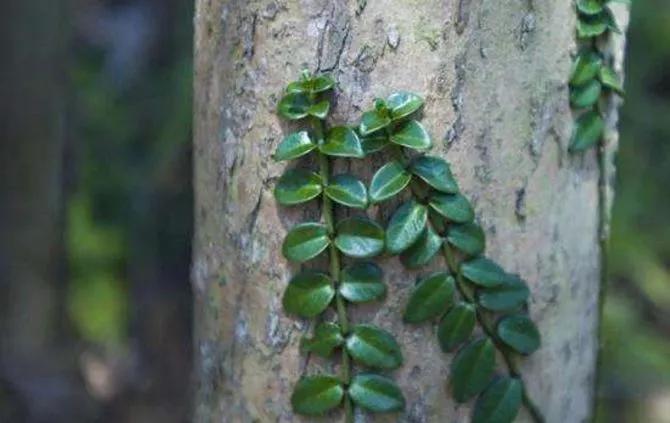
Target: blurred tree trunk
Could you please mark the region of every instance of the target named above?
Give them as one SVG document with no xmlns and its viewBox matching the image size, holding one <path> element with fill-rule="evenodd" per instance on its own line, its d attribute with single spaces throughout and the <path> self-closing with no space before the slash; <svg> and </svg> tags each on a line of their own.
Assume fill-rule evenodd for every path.
<svg viewBox="0 0 670 423">
<path fill-rule="evenodd" d="M 285 165 L 270 158 L 286 129 L 275 114 L 277 100 L 287 82 L 294 80 L 303 67 L 332 73 L 339 83 L 334 118 L 341 122 L 354 120 L 361 110 L 370 108 L 374 98 L 402 88 L 425 95 L 424 121 L 436 144 L 432 152 L 448 158 L 465 194 L 471 198 L 488 237 L 487 254 L 528 281 L 532 291 L 530 310 L 543 335 L 543 348 L 522 364 L 530 392 L 550 422 L 576 422 L 590 419 L 596 366 L 601 264 L 600 232 L 607 225 L 600 218 L 599 180 L 611 181 L 611 166 L 600 167 L 595 149 L 574 157 L 566 152 L 573 122 L 566 88 L 575 46 L 575 12 L 570 2 L 434 0 L 424 1 L 263 1 L 197 0 L 196 5 L 195 68 L 195 238 L 192 277 L 195 297 L 196 421 L 295 422 L 289 402 L 292 386 L 305 369 L 319 364 L 299 353 L 299 341 L 309 325 L 282 313 L 281 297 L 292 269 L 279 252 L 286 230 L 317 210 L 279 208 L 271 195 L 273 186 Z M 390 294 L 381 306 L 353 309 L 353 321 L 374 321 L 398 336 L 407 361 L 395 375 L 408 400 L 405 413 L 375 420 L 425 422 L 464 421 L 470 408 L 454 404 L 447 391 L 448 367 L 453 356 L 440 353 L 429 324 L 419 329 L 403 325 L 400 314 L 416 274 L 403 270 L 395 258 L 383 262 Z M 609 111 L 606 156 L 610 157 L 616 147 L 616 113 L 612 104 Z M 623 42 L 621 37 L 609 47 L 621 68 Z M 370 163 L 352 165 L 354 173 L 370 177 Z M 379 209 L 368 211 L 379 218 Z"/>
<path fill-rule="evenodd" d="M 70 355 L 64 321 L 63 250 L 63 162 L 66 137 L 67 83 L 67 56 L 68 36 L 65 0 L 37 2 L 9 1 L 0 6 L 0 52 L 3 62 L 0 69 L 0 232 L 0 297 L 2 302 L 0 352 L 0 421 L 66 421 L 82 415 L 85 409 L 85 400 L 81 396 L 81 382 L 76 375 L 76 356 Z"/>
</svg>

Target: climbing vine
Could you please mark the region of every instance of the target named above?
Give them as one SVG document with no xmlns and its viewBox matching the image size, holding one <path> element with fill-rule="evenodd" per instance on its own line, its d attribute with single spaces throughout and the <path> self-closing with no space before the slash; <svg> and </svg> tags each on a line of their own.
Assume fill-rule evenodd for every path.
<svg viewBox="0 0 670 423">
<path fill-rule="evenodd" d="M 613 32 L 617 34 L 621 32 L 609 7 L 610 0 L 576 0 L 577 19 L 577 35 L 579 46 L 579 51 L 575 59 L 569 83 L 570 89 L 570 104 L 577 115 L 570 145 L 570 150 L 576 152 L 585 150 L 597 144 L 602 137 L 605 126 L 603 118 L 602 103 L 601 99 L 611 92 L 623 96 L 623 88 L 618 76 L 612 67 L 612 58 L 607 56 L 599 48 L 599 44 Z"/>
</svg>

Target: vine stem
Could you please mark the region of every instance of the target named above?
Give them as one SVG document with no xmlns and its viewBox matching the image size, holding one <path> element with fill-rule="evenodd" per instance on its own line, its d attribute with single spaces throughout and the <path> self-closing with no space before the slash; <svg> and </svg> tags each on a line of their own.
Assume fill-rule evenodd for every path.
<svg viewBox="0 0 670 423">
<path fill-rule="evenodd" d="M 335 286 L 336 294 L 336 308 L 338 320 L 343 336 L 347 335 L 349 331 L 349 327 L 345 302 L 338 289 L 340 281 L 341 263 L 340 254 L 335 245 L 331 242 L 329 249 L 329 259 L 330 275 Z M 325 225 L 331 239 L 335 237 L 334 208 L 333 203 L 327 195 L 322 194 L 322 214 Z M 321 177 L 324 186 L 328 186 L 331 167 L 330 159 L 326 154 L 318 153 L 318 157 Z M 351 369 L 350 358 L 345 349 L 342 350 L 341 377 L 343 383 L 348 386 L 351 379 Z M 346 394 L 344 399 L 345 423 L 353 423 L 353 408 L 350 397 Z M 322 121 L 317 118 L 313 118 L 312 123 L 318 140 L 322 141 L 324 131 Z"/>
</svg>

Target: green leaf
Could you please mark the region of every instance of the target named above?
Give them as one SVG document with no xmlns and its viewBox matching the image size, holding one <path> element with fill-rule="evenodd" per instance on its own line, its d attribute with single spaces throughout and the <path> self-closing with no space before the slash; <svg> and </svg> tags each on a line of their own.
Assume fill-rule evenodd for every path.
<svg viewBox="0 0 670 423">
<path fill-rule="evenodd" d="M 282 252 L 287 259 L 298 262 L 305 262 L 315 257 L 327 248 L 330 243 L 328 232 L 325 226 L 319 223 L 308 222 L 299 224 L 292 228 L 287 235 L 283 243 Z"/>
<path fill-rule="evenodd" d="M 503 342 L 518 352 L 524 354 L 531 354 L 539 348 L 541 341 L 539 331 L 533 322 L 525 315 L 513 315 L 505 317 L 498 323 L 497 330 L 497 334 Z"/>
<path fill-rule="evenodd" d="M 401 205 L 393 214 L 386 228 L 386 248 L 389 253 L 393 254 L 397 254 L 407 249 L 418 240 L 426 226 L 428 214 L 426 207 L 418 203 L 414 200 L 410 200 Z"/>
<path fill-rule="evenodd" d="M 305 415 L 320 415 L 340 405 L 344 396 L 344 388 L 337 377 L 330 375 L 316 375 L 303 377 L 298 381 L 291 397 L 291 403 L 295 412 Z"/>
<path fill-rule="evenodd" d="M 581 52 L 575 59 L 570 80 L 570 84 L 573 86 L 582 86 L 596 77 L 602 65 L 602 58 L 598 53 L 590 50 L 586 50 Z"/>
<path fill-rule="evenodd" d="M 570 92 L 570 103 L 575 108 L 586 108 L 592 106 L 597 103 L 602 91 L 602 86 L 599 80 L 595 79 L 581 86 L 571 87 Z"/>
<path fill-rule="evenodd" d="M 446 353 L 452 351 L 470 337 L 474 329 L 476 321 L 476 314 L 474 306 L 471 304 L 461 302 L 452 307 L 446 315 L 442 319 L 438 327 L 437 334 L 438 340 L 442 351 Z"/>
<path fill-rule="evenodd" d="M 368 155 L 382 150 L 389 145 L 389 141 L 388 136 L 385 132 L 380 131 L 369 135 L 364 137 L 360 136 L 362 147 L 366 155 Z"/>
<path fill-rule="evenodd" d="M 451 371 L 451 379 L 453 395 L 456 401 L 461 402 L 465 402 L 482 391 L 489 383 L 493 375 L 495 364 L 495 355 L 494 346 L 489 338 L 475 340 L 460 350 L 452 362 Z"/>
<path fill-rule="evenodd" d="M 442 192 L 456 195 L 459 191 L 458 185 L 452 174 L 449 164 L 444 160 L 438 157 L 430 156 L 421 156 L 412 162 L 410 169 L 412 173 L 420 178 L 431 187 Z"/>
<path fill-rule="evenodd" d="M 334 87 L 335 83 L 334 79 L 328 75 L 320 75 L 311 79 L 311 93 L 320 93 L 331 89 Z"/>
<path fill-rule="evenodd" d="M 407 323 L 420 323 L 438 316 L 444 313 L 450 308 L 453 303 L 453 298 L 455 283 L 453 277 L 445 272 L 436 272 L 421 279 L 413 291 L 408 302 L 403 318 Z"/>
<path fill-rule="evenodd" d="M 415 112 L 422 106 L 424 102 L 422 98 L 416 94 L 404 91 L 400 91 L 392 94 L 386 99 L 386 106 L 390 111 L 393 120 L 395 121 L 403 118 Z"/>
<path fill-rule="evenodd" d="M 359 131 L 362 136 L 366 136 L 374 132 L 384 128 L 388 126 L 391 122 L 391 120 L 387 113 L 382 110 L 372 110 L 367 112 L 363 113 L 359 127 Z"/>
<path fill-rule="evenodd" d="M 340 346 L 344 343 L 344 339 L 342 335 L 340 326 L 334 323 L 325 322 L 320 324 L 315 328 L 314 335 L 310 338 L 303 338 L 301 344 L 302 349 L 308 352 L 312 352 L 320 356 L 327 358 L 331 355 L 334 349 Z"/>
<path fill-rule="evenodd" d="M 382 281 L 383 274 L 381 268 L 375 264 L 370 262 L 359 262 L 347 267 L 342 272 L 339 288 L 340 295 L 350 302 L 359 303 L 371 301 L 384 297 L 386 291 L 386 287 Z"/>
<path fill-rule="evenodd" d="M 603 12 L 599 14 L 590 16 L 579 16 L 577 23 L 577 34 L 579 38 L 585 38 L 596 37 L 603 34 L 608 29 L 607 18 Z"/>
<path fill-rule="evenodd" d="M 283 297 L 283 307 L 287 313 L 294 314 L 303 317 L 313 317 L 323 312 L 328 306 L 332 300 L 335 294 L 332 282 L 328 276 L 322 273 L 313 271 L 304 271 L 294 276 L 289 283 Z"/>
<path fill-rule="evenodd" d="M 593 110 L 581 115 L 576 121 L 574 125 L 573 132 L 569 149 L 572 152 L 577 152 L 585 150 L 597 144 L 603 135 L 605 124 L 602 118 L 597 111 Z"/>
<path fill-rule="evenodd" d="M 604 15 L 604 19 L 608 29 L 613 32 L 618 34 L 622 33 L 615 19 L 614 15 L 609 7 L 605 7 L 601 15 Z"/>
<path fill-rule="evenodd" d="M 293 205 L 306 202 L 319 196 L 322 192 L 321 177 L 316 173 L 302 169 L 297 168 L 288 170 L 281 176 L 275 188 L 274 193 L 276 200 L 283 205 Z"/>
<path fill-rule="evenodd" d="M 390 138 L 391 142 L 409 148 L 417 150 L 422 150 L 429 149 L 432 145 L 432 143 L 429 135 L 423 126 L 419 122 L 412 120 L 402 125 L 396 132 L 394 132 Z"/>
<path fill-rule="evenodd" d="M 334 241 L 337 248 L 347 256 L 359 258 L 367 258 L 375 256 L 381 253 L 384 248 L 384 231 L 382 227 L 374 221 L 367 218 L 359 217 L 352 217 L 339 222 L 336 229 L 337 235 Z"/>
<path fill-rule="evenodd" d="M 382 369 L 393 369 L 397 368 L 402 364 L 403 358 L 398 344 L 392 334 L 373 325 L 364 324 L 360 324 L 353 327 L 351 334 L 347 337 L 345 347 L 352 358 L 357 362 L 370 367 Z"/>
<path fill-rule="evenodd" d="M 436 254 L 442 245 L 442 239 L 428 224 L 417 241 L 401 254 L 400 259 L 404 266 L 408 268 L 417 268 L 426 265 Z"/>
<path fill-rule="evenodd" d="M 313 143 L 308 134 L 307 131 L 299 131 L 291 134 L 282 140 L 277 149 L 273 157 L 277 161 L 291 160 L 302 156 L 310 152 L 316 148 L 317 144 Z"/>
<path fill-rule="evenodd" d="M 373 412 L 390 412 L 402 410 L 405 406 L 405 401 L 401 391 L 393 381 L 385 377 L 374 374 L 358 374 L 353 378 L 348 390 L 349 396 L 356 405 Z"/>
<path fill-rule="evenodd" d="M 329 130 L 324 143 L 319 145 L 319 150 L 324 154 L 331 156 L 360 158 L 364 157 L 364 154 L 360 140 L 355 132 L 351 128 L 340 126 Z"/>
<path fill-rule="evenodd" d="M 447 237 L 447 241 L 452 245 L 467 255 L 474 256 L 481 254 L 484 250 L 485 246 L 485 236 L 484 232 L 480 226 L 474 223 L 466 223 L 464 224 L 457 224 L 449 226 Z"/>
<path fill-rule="evenodd" d="M 589 15 L 594 15 L 598 14 L 602 11 L 604 6 L 603 1 L 599 0 L 577 0 L 576 4 L 579 11 L 584 14 Z"/>
<path fill-rule="evenodd" d="M 370 184 L 369 193 L 371 203 L 375 204 L 392 197 L 404 189 L 408 185 L 411 180 L 411 175 L 399 161 L 392 161 L 380 168 L 374 175 Z"/>
<path fill-rule="evenodd" d="M 603 85 L 608 88 L 623 96 L 624 92 L 623 87 L 618 75 L 610 66 L 604 66 L 600 68 L 599 76 L 598 76 Z"/>
<path fill-rule="evenodd" d="M 478 294 L 478 301 L 481 306 L 492 311 L 504 311 L 516 309 L 524 304 L 528 300 L 529 294 L 529 290 L 525 282 L 515 275 L 509 275 L 500 285 L 490 288 L 480 290 Z"/>
<path fill-rule="evenodd" d="M 498 265 L 490 259 L 483 257 L 479 257 L 462 263 L 460 269 L 463 276 L 470 281 L 479 286 L 488 288 L 500 285 L 509 279 L 509 275 Z"/>
<path fill-rule="evenodd" d="M 449 220 L 456 223 L 463 223 L 472 222 L 474 218 L 474 210 L 467 198 L 460 194 L 448 194 L 434 193 L 429 200 L 429 205 L 438 213 Z"/>
<path fill-rule="evenodd" d="M 295 120 L 303 118 L 307 116 L 310 105 L 310 101 L 306 95 L 302 93 L 293 92 L 286 95 L 281 99 L 278 105 L 278 113 L 284 117 L 291 120 Z"/>
<path fill-rule="evenodd" d="M 490 385 L 486 389 L 480 397 L 476 400 L 472 423 L 512 423 L 516 417 L 521 406 L 522 400 L 523 389 L 521 381 L 515 378 L 506 377 L 502 377 L 497 379 Z"/>
<path fill-rule="evenodd" d="M 341 174 L 333 177 L 325 189 L 325 194 L 334 201 L 348 207 L 365 209 L 368 205 L 367 190 L 365 184 L 350 174 Z"/>
<path fill-rule="evenodd" d="M 328 100 L 324 100 L 311 106 L 307 109 L 307 113 L 312 116 L 316 117 L 320 119 L 325 119 L 329 111 L 330 106 L 330 102 Z"/>
</svg>

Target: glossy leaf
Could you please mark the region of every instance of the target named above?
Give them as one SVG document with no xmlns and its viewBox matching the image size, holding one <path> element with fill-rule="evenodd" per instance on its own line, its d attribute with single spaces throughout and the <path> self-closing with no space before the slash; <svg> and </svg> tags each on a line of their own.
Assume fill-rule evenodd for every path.
<svg viewBox="0 0 670 423">
<path fill-rule="evenodd" d="M 603 34 L 608 29 L 607 18 L 604 12 L 593 16 L 581 15 L 577 21 L 577 34 L 579 38 L 585 38 L 596 37 Z"/>
<path fill-rule="evenodd" d="M 330 243 L 328 232 L 325 226 L 319 223 L 313 223 L 309 222 L 296 225 L 290 230 L 285 239 L 282 246 L 282 252 L 287 259 L 298 262 L 305 262 L 315 257 L 327 248 Z"/>
<path fill-rule="evenodd" d="M 570 80 L 570 84 L 573 86 L 582 86 L 596 77 L 602 65 L 602 59 L 599 54 L 591 50 L 587 50 L 580 53 L 575 59 L 572 74 Z"/>
<path fill-rule="evenodd" d="M 458 184 L 453 176 L 448 163 L 444 160 L 438 157 L 430 156 L 421 156 L 412 162 L 410 169 L 412 173 L 420 178 L 426 183 L 433 188 L 444 193 L 457 194 L 459 191 Z"/>
<path fill-rule="evenodd" d="M 291 403 L 295 412 L 305 415 L 320 415 L 340 405 L 344 396 L 345 391 L 340 381 L 337 377 L 329 375 L 315 375 L 301 378 L 297 383 L 291 398 Z"/>
<path fill-rule="evenodd" d="M 390 111 L 393 121 L 398 120 L 410 115 L 420 109 L 423 104 L 423 99 L 416 94 L 404 91 L 400 91 L 392 94 L 386 99 L 386 106 Z"/>
<path fill-rule="evenodd" d="M 330 156 L 359 158 L 364 157 L 364 154 L 360 140 L 355 131 L 350 128 L 342 126 L 334 127 L 328 131 L 326 138 L 324 143 L 319 145 L 319 149 L 322 153 Z"/>
<path fill-rule="evenodd" d="M 471 304 L 461 302 L 452 307 L 446 315 L 442 319 L 439 324 L 437 331 L 437 335 L 440 346 L 443 352 L 450 352 L 469 339 L 474 329 L 476 321 L 476 314 L 474 306 Z"/>
<path fill-rule="evenodd" d="M 311 106 L 307 109 L 307 113 L 312 116 L 316 117 L 320 119 L 325 119 L 329 111 L 330 107 L 330 103 L 328 100 L 324 100 Z"/>
<path fill-rule="evenodd" d="M 463 223 L 472 222 L 474 218 L 474 210 L 467 198 L 460 194 L 448 194 L 434 193 L 429 200 L 429 204 L 437 213 L 451 221 L 457 223 Z"/>
<path fill-rule="evenodd" d="M 603 134 L 605 125 L 603 120 L 597 111 L 593 110 L 582 114 L 575 122 L 569 150 L 572 152 L 577 152 L 585 150 L 597 144 Z"/>
<path fill-rule="evenodd" d="M 500 285 L 506 281 L 510 276 L 497 264 L 488 258 L 483 257 L 479 257 L 469 261 L 463 262 L 460 267 L 462 275 L 467 279 L 477 285 L 484 287 L 492 287 Z"/>
<path fill-rule="evenodd" d="M 419 122 L 412 120 L 399 127 L 397 131 L 392 134 L 390 138 L 391 142 L 409 148 L 417 150 L 424 150 L 429 149 L 432 145 L 432 143 L 429 135 L 423 126 Z"/>
<path fill-rule="evenodd" d="M 370 262 L 359 262 L 345 268 L 342 272 L 341 279 L 339 286 L 339 292 L 345 299 L 351 302 L 359 303 L 371 301 L 378 299 L 384 296 L 386 292 L 386 287 L 382 280 L 383 274 L 381 268 L 375 264 Z"/>
<path fill-rule="evenodd" d="M 341 329 L 338 324 L 327 322 L 319 324 L 314 331 L 314 335 L 310 338 L 303 338 L 301 346 L 304 351 L 312 352 L 318 355 L 326 358 L 330 356 L 335 348 L 339 347 L 344 343 L 344 339 L 341 333 Z"/>
<path fill-rule="evenodd" d="M 287 170 L 280 178 L 275 188 L 274 193 L 277 202 L 283 205 L 293 205 L 306 202 L 319 196 L 322 191 L 321 177 L 313 172 L 298 168 Z"/>
<path fill-rule="evenodd" d="M 309 99 L 305 94 L 293 92 L 286 95 L 281 99 L 278 105 L 278 111 L 280 115 L 290 120 L 302 119 L 308 115 L 307 111 L 311 105 Z"/>
<path fill-rule="evenodd" d="M 380 131 L 364 137 L 363 136 L 359 137 L 361 141 L 362 147 L 366 155 L 368 155 L 382 150 L 390 144 L 387 133 Z"/>
<path fill-rule="evenodd" d="M 513 310 L 523 305 L 528 300 L 529 294 L 529 290 L 525 282 L 515 275 L 509 275 L 500 285 L 490 288 L 480 290 L 478 294 L 478 301 L 481 306 L 492 311 L 502 311 Z"/>
<path fill-rule="evenodd" d="M 524 354 L 531 354 L 539 348 L 541 341 L 539 331 L 533 322 L 525 315 L 520 314 L 505 317 L 498 323 L 497 330 L 497 334 L 503 342 L 518 352 Z"/>
<path fill-rule="evenodd" d="M 450 308 L 453 303 L 453 296 L 455 287 L 455 283 L 452 276 L 445 272 L 438 272 L 429 275 L 421 279 L 413 291 L 408 302 L 403 318 L 407 323 L 420 323 L 438 316 L 444 313 Z"/>
<path fill-rule="evenodd" d="M 516 378 L 502 377 L 495 380 L 483 393 L 477 400 L 475 404 L 472 423 L 512 423 L 516 417 L 521 407 L 523 391 L 522 382 Z"/>
<path fill-rule="evenodd" d="M 318 75 L 320 76 L 306 78 L 290 83 L 287 87 L 287 92 L 292 93 L 310 93 L 317 94 L 328 90 L 334 87 L 335 82 L 329 75 Z"/>
<path fill-rule="evenodd" d="M 368 204 L 367 191 L 365 184 L 352 175 L 348 174 L 341 174 L 333 177 L 325 189 L 325 194 L 334 201 L 345 206 L 355 208 L 366 208 Z"/>
<path fill-rule="evenodd" d="M 334 241 L 337 248 L 343 253 L 351 257 L 363 258 L 367 258 L 375 256 L 381 253 L 384 248 L 384 231 L 382 227 L 374 221 L 367 218 L 359 217 L 352 217 L 339 222 L 336 229 L 337 235 Z"/>
<path fill-rule="evenodd" d="M 356 405 L 373 412 L 390 412 L 402 410 L 405 405 L 405 401 L 401 391 L 393 381 L 385 377 L 374 374 L 359 374 L 354 376 L 348 390 L 349 396 Z"/>
<path fill-rule="evenodd" d="M 401 365 L 403 360 L 399 345 L 392 334 L 373 325 L 364 324 L 360 324 L 353 327 L 351 334 L 347 337 L 345 347 L 353 360 L 366 366 L 381 369 L 393 369 L 397 368 Z"/>
<path fill-rule="evenodd" d="M 417 241 L 401 254 L 400 259 L 404 266 L 408 268 L 417 268 L 426 265 L 435 255 L 439 250 L 442 245 L 443 240 L 432 228 L 431 226 L 427 225 Z"/>
<path fill-rule="evenodd" d="M 604 2 L 600 0 L 577 0 L 576 2 L 578 10 L 582 13 L 588 15 L 594 15 L 598 14 L 603 11 Z"/>
<path fill-rule="evenodd" d="M 624 93 L 623 87 L 618 75 L 611 67 L 607 66 L 600 67 L 599 79 L 604 86 L 618 93 L 618 94 L 623 95 Z"/>
<path fill-rule="evenodd" d="M 457 402 L 465 402 L 479 393 L 488 385 L 492 378 L 495 366 L 495 351 L 494 346 L 489 338 L 475 340 L 467 345 L 458 352 L 452 363 L 451 370 L 451 379 L 453 396 Z"/>
<path fill-rule="evenodd" d="M 378 203 L 392 197 L 404 189 L 408 185 L 411 180 L 411 175 L 403 166 L 399 161 L 392 161 L 380 168 L 374 175 L 370 184 L 369 193 L 370 200 L 373 204 Z"/>
<path fill-rule="evenodd" d="M 317 144 L 313 143 L 308 134 L 307 131 L 300 131 L 291 134 L 282 140 L 277 149 L 273 157 L 276 161 L 291 160 L 297 158 L 309 153 L 317 147 Z"/>
<path fill-rule="evenodd" d="M 416 242 L 423 232 L 426 226 L 428 214 L 427 209 L 424 205 L 420 204 L 413 200 L 411 200 L 402 204 L 393 214 L 386 228 L 386 250 L 392 254 L 397 254 L 407 249 Z"/>
<path fill-rule="evenodd" d="M 313 271 L 304 271 L 294 276 L 290 281 L 284 294 L 282 303 L 284 308 L 287 313 L 294 314 L 303 317 L 313 317 L 323 312 L 328 306 L 332 300 L 335 294 L 332 282 L 326 274 Z"/>
<path fill-rule="evenodd" d="M 474 223 L 466 223 L 464 224 L 456 224 L 449 227 L 447 235 L 447 241 L 452 245 L 467 255 L 474 256 L 481 254 L 484 250 L 485 246 L 485 236 L 484 232 L 480 226 Z"/>
<path fill-rule="evenodd" d="M 575 108 L 585 108 L 590 107 L 597 103 L 600 97 L 602 90 L 602 86 L 599 80 L 595 79 L 581 86 L 572 87 L 570 91 L 570 103 Z"/>
<path fill-rule="evenodd" d="M 359 131 L 362 136 L 366 136 L 374 132 L 382 129 L 388 126 L 391 122 L 391 118 L 382 110 L 373 110 L 363 113 L 359 127 Z"/>
</svg>

